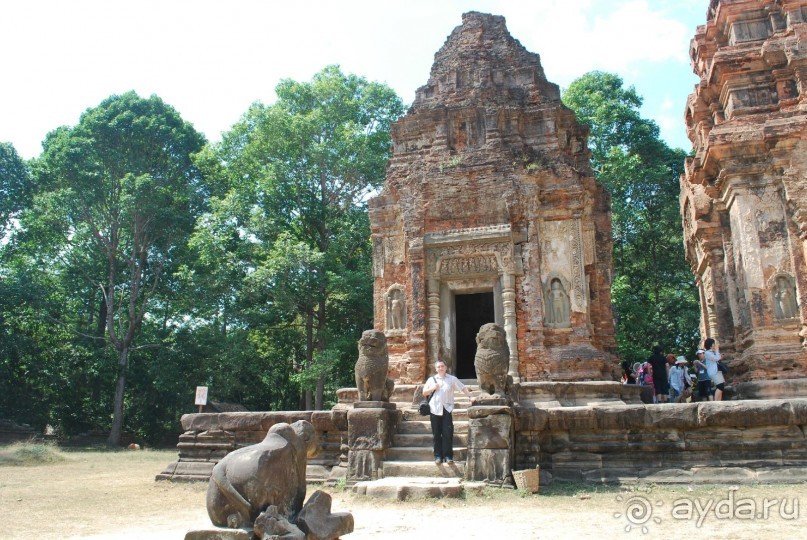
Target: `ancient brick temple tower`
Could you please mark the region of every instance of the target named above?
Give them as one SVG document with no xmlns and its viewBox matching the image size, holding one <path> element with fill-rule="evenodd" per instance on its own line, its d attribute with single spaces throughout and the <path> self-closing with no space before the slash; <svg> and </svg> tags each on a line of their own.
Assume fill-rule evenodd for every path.
<svg viewBox="0 0 807 540">
<path fill-rule="evenodd" d="M 578 124 L 572 111 L 561 104 L 558 86 L 547 81 L 538 57 L 509 35 L 503 17 L 471 12 L 463 15 L 463 24 L 454 30 L 436 56 L 428 83 L 419 89 L 411 109 L 391 128 L 394 147 L 383 191 L 370 202 L 374 268 L 375 326 L 388 336 L 391 376 L 403 383 L 421 383 L 430 371 L 427 364 L 441 357 L 459 377 L 473 378 L 474 337 L 482 323 L 497 322 L 505 328 L 510 349 L 510 374 L 523 381 L 554 380 L 570 381 L 612 379 L 616 364 L 610 293 L 612 270 L 611 215 L 608 195 L 592 176 L 586 142 L 587 131 Z"/>
<path fill-rule="evenodd" d="M 807 355 L 803 344 L 807 333 L 807 265 L 805 261 L 807 242 L 807 34 L 807 0 L 711 0 L 705 26 L 699 26 L 691 47 L 692 64 L 701 81 L 687 102 L 686 123 L 696 154 L 687 160 L 681 195 L 686 251 L 701 290 L 702 336 L 717 338 L 722 353 L 731 359 L 730 382 L 802 378 L 807 376 Z"/>
</svg>

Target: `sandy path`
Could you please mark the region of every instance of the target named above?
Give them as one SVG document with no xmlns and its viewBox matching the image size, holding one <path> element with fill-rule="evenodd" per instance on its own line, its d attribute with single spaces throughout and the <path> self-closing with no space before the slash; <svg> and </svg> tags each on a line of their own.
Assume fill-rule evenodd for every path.
<svg viewBox="0 0 807 540">
<path fill-rule="evenodd" d="M 460 500 L 380 501 L 333 489 L 334 511 L 351 511 L 357 528 L 346 540 L 450 538 L 474 539 L 627 538 L 687 537 L 718 534 L 723 538 L 785 539 L 802 537 L 807 520 L 807 485 L 739 486 L 732 496 L 728 486 L 688 489 L 684 487 L 656 487 L 650 490 L 635 491 L 629 488 L 556 485 L 543 490 L 540 495 L 528 496 L 511 491 L 492 490 Z M 182 539 L 188 530 L 209 526 L 204 504 L 206 485 L 154 482 L 154 475 L 175 458 L 175 452 L 72 452 L 67 462 L 41 467 L 0 467 L 0 514 L 5 519 L 0 538 Z M 688 518 L 680 513 L 682 501 L 712 506 L 699 525 L 697 511 Z M 729 516 L 719 519 L 714 512 L 714 504 L 732 498 L 733 510 Z M 635 514 L 633 523 L 627 519 L 628 502 L 645 515 Z M 753 515 L 741 512 L 740 503 L 756 505 Z M 674 506 L 680 510 L 677 518 L 671 514 Z M 768 515 L 762 513 L 767 499 Z M 723 502 L 723 510 L 728 510 L 729 502 Z M 780 516 L 781 502 L 787 501 Z"/>
</svg>

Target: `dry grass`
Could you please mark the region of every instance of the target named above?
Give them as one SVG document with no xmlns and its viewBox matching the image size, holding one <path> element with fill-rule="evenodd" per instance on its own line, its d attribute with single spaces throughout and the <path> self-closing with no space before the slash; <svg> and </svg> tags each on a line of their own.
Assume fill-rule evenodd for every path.
<svg viewBox="0 0 807 540">
<path fill-rule="evenodd" d="M 492 489 L 462 499 L 393 501 L 370 500 L 339 489 L 328 489 L 334 495 L 334 511 L 352 511 L 357 528 L 345 540 L 400 539 L 460 536 L 473 539 L 505 538 L 514 540 L 556 538 L 654 538 L 664 536 L 689 537 L 718 534 L 722 538 L 802 538 L 807 512 L 807 485 L 739 486 L 735 499 L 750 499 L 761 505 L 764 499 L 799 501 L 799 518 L 783 519 L 777 513 L 766 519 L 718 519 L 711 513 L 699 526 L 695 520 L 675 520 L 670 513 L 675 501 L 685 498 L 716 501 L 727 498 L 729 487 L 632 487 L 555 484 L 535 495 Z M 0 467 L 0 512 L 5 520 L 0 538 L 50 538 L 181 539 L 188 530 L 209 526 L 204 503 L 206 484 L 175 484 L 154 481 L 154 476 L 176 457 L 175 451 L 66 451 L 64 461 L 50 464 Z M 638 525 L 626 532 L 626 502 L 636 495 L 653 503 L 652 519 L 647 522 L 647 536 Z"/>
<path fill-rule="evenodd" d="M 65 460 L 65 455 L 55 444 L 47 443 L 26 443 L 18 442 L 4 447 L 0 447 L 0 467 L 5 466 L 28 466 L 58 463 Z"/>
<path fill-rule="evenodd" d="M 105 534 L 110 538 L 127 536 L 114 531 L 126 531 L 141 526 L 145 528 L 169 526 L 173 523 L 194 522 L 206 516 L 204 499 L 206 484 L 175 484 L 154 481 L 155 475 L 176 458 L 176 451 L 65 451 L 65 460 L 58 464 L 6 467 L 0 469 L 0 508 L 5 521 L 0 538 L 58 538 L 81 537 Z"/>
</svg>

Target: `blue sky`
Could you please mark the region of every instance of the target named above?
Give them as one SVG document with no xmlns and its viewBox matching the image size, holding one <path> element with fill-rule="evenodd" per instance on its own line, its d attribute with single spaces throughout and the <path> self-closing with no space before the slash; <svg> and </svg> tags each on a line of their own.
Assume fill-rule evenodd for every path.
<svg viewBox="0 0 807 540">
<path fill-rule="evenodd" d="M 25 159 L 39 155 L 44 135 L 60 125 L 74 125 L 83 111 L 106 98 L 132 89 L 145 96 L 155 93 L 177 109 L 183 117 L 214 141 L 239 118 L 253 101 L 273 102 L 274 87 L 281 78 L 307 80 L 327 64 L 339 64 L 345 71 L 389 84 L 409 104 L 417 88 L 427 82 L 434 55 L 467 10 L 481 11 L 505 16 L 510 33 L 531 51 L 539 54 L 548 79 L 564 87 L 591 69 L 616 72 L 646 99 L 642 114 L 657 121 L 668 144 L 689 150 L 682 118 L 687 96 L 697 81 L 689 66 L 688 47 L 697 25 L 704 24 L 708 0 L 307 0 L 70 0 L 17 0 L 0 3 L 0 49 L 4 52 L 3 83 L 0 87 L 0 141 L 11 142 Z"/>
</svg>

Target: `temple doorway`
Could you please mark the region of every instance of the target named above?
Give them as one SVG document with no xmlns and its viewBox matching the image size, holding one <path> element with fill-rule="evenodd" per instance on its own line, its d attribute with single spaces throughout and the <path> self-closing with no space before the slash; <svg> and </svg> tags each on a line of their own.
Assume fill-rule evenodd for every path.
<svg viewBox="0 0 807 540">
<path fill-rule="evenodd" d="M 495 322 L 494 293 L 490 292 L 455 295 L 456 333 L 456 369 L 455 376 L 461 379 L 476 379 L 476 374 L 474 364 L 474 360 L 477 348 L 475 339 L 480 327 L 487 323 Z"/>
</svg>

